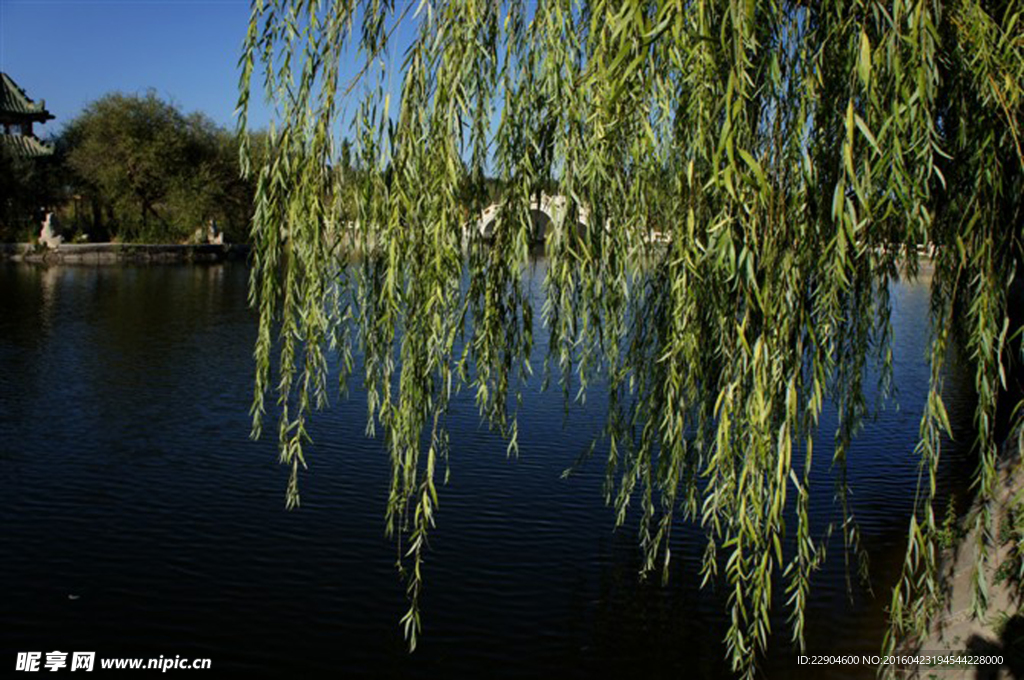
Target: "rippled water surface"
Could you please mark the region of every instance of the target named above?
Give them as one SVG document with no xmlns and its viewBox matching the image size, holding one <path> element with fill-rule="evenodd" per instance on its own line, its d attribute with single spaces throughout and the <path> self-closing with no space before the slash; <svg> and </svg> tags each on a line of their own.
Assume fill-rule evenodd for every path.
<svg viewBox="0 0 1024 680">
<path fill-rule="evenodd" d="M 16 651 L 96 651 L 100 657 L 209 656 L 215 670 L 288 677 L 309 673 L 335 677 L 591 677 L 600 671 L 651 677 L 725 677 L 721 593 L 698 590 L 700 544 L 694 531 L 681 526 L 674 539 L 670 583 L 638 583 L 634 525 L 612 532 L 612 512 L 601 502 L 602 451 L 574 477 L 560 477 L 600 429 L 605 414 L 599 389 L 565 413 L 560 391 L 530 386 L 521 416 L 519 459 L 508 459 L 503 442 L 480 425 L 469 393 L 461 395 L 451 419 L 452 461 L 426 563 L 422 645 L 413 655 L 406 653 L 398 623 L 406 602 L 395 568 L 396 548 L 382 533 L 389 467 L 381 442 L 364 438 L 365 398 L 357 391 L 318 418 L 299 511 L 283 510 L 286 470 L 277 464 L 274 443 L 247 439 L 255 318 L 246 305 L 247 269 L 242 265 L 81 268 L 0 266 L 0 564 L 3 664 L 13 664 Z M 808 653 L 875 653 L 880 646 L 885 602 L 899 564 L 916 477 L 914 445 L 926 382 L 927 286 L 920 282 L 895 287 L 895 337 L 898 398 L 862 433 L 849 457 L 854 509 L 872 557 L 874 598 L 859 588 L 847 597 L 840 542 L 830 544 L 830 562 L 816 577 L 809 614 Z M 778 643 L 764 665 L 767 677 L 867 677 L 868 669 L 797 669 L 781 617 Z M 962 430 L 969 423 L 971 403 L 962 379 L 954 373 L 948 380 L 950 413 Z M 963 451 L 953 447 L 942 468 L 946 489 L 959 488 L 971 468 Z M 834 511 L 827 459 L 822 455 L 813 500 L 817 514 Z"/>
</svg>

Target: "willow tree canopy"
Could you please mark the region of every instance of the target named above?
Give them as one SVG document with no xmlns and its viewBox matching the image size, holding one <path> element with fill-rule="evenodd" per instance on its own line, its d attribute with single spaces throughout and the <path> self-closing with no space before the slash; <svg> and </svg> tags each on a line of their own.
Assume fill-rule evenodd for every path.
<svg viewBox="0 0 1024 680">
<path fill-rule="evenodd" d="M 868 411 L 863 388 L 869 364 L 880 364 L 884 384 L 891 368 L 890 280 L 916 273 L 918 248 L 933 247 L 931 381 L 917 450 L 924 473 L 901 578 L 892 593 L 889 643 L 924 629 L 937 604 L 935 476 L 948 423 L 942 395 L 943 362 L 953 341 L 964 347 L 975 375 L 979 499 L 990 500 L 996 477 L 995 413 L 1014 351 L 1006 294 L 1022 258 L 1024 15 L 1020 2 L 897 0 L 588 2 L 583 0 L 421 0 L 254 0 L 243 58 L 240 107 L 243 129 L 254 75 L 276 106 L 276 123 L 258 172 L 251 295 L 260 312 L 253 431 L 260 432 L 269 391 L 276 393 L 281 458 L 292 470 L 287 499 L 295 505 L 310 413 L 327 402 L 329 353 L 338 354 L 343 386 L 359 351 L 368 395 L 368 431 L 382 427 L 393 468 L 387 522 L 402 547 L 411 605 L 403 624 L 414 646 L 420 624 L 421 557 L 437 504 L 438 467 L 447 464 L 445 414 L 456 389 L 473 389 L 482 417 L 516 444 L 519 387 L 528 372 L 535 313 L 551 334 L 547 372 L 577 396 L 598 373 L 608 392 L 608 498 L 623 519 L 631 500 L 639 506 L 646 571 L 669 567 L 668 537 L 676 521 L 698 522 L 707 536 L 703 574 L 729 592 L 727 648 L 736 670 L 749 674 L 768 641 L 770 611 L 787 609 L 795 642 L 802 642 L 809 578 L 822 556 L 808 516 L 809 472 L 824 402 L 834 400 L 841 418 L 825 455 L 834 458 L 839 500 L 845 504 L 845 467 L 850 440 Z M 547 240 L 546 302 L 534 310 L 522 283 L 533 229 L 529 206 L 542 190 L 568 200 Z M 491 243 L 469 227 L 488 203 L 488 174 L 497 178 L 501 201 Z M 341 106 L 354 110 L 352 168 L 338 168 Z M 386 69 L 398 26 L 415 33 L 395 74 Z M 993 528 L 989 506 L 979 516 L 978 565 L 985 564 Z M 848 550 L 858 551 L 855 523 L 840 523 Z M 984 609 L 988 585 L 977 571 L 977 608 Z M 401 80 L 401 97 L 392 102 L 385 85 L 392 76 Z M 357 54 L 361 65 L 356 79 L 340 72 Z"/>
</svg>

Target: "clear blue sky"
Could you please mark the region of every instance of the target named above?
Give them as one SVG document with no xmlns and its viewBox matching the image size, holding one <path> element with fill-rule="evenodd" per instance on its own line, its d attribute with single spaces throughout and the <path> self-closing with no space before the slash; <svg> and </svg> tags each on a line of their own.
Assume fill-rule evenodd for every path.
<svg viewBox="0 0 1024 680">
<path fill-rule="evenodd" d="M 34 100 L 44 99 L 55 120 L 36 130 L 42 136 L 56 133 L 88 103 L 112 91 L 143 94 L 152 87 L 160 98 L 174 102 L 185 112 L 202 111 L 219 124 L 233 128 L 238 78 L 237 63 L 249 16 L 249 0 L 0 0 L 0 69 L 10 75 Z M 261 95 L 254 94 L 250 124 L 254 127 L 266 126 L 270 113 L 261 103 Z"/>
</svg>

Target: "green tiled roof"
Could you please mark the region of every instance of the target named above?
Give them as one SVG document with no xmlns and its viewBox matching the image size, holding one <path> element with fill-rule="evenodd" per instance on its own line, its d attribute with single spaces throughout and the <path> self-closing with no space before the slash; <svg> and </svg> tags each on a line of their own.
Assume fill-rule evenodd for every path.
<svg viewBox="0 0 1024 680">
<path fill-rule="evenodd" d="M 52 155 L 54 151 L 53 147 L 42 142 L 33 136 L 8 134 L 0 134 L 0 144 L 6 152 L 18 157 L 36 157 Z"/>
<path fill-rule="evenodd" d="M 54 117 L 45 109 L 44 102 L 35 103 L 26 94 L 6 73 L 0 73 L 0 115 L 7 114 L 12 114 L 42 121 L 48 120 Z"/>
</svg>

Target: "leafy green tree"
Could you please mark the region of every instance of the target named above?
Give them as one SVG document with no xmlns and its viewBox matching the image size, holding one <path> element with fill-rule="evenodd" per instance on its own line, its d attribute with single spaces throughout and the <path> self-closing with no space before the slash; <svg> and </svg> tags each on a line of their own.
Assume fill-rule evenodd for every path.
<svg viewBox="0 0 1024 680">
<path fill-rule="evenodd" d="M 345 378 L 355 343 L 364 351 L 371 429 L 382 424 L 393 467 L 387 526 L 402 542 L 411 605 L 403 624 L 415 646 L 425 538 L 437 509 L 436 470 L 447 461 L 445 414 L 457 385 L 474 389 L 482 416 L 516 447 L 518 386 L 528 373 L 535 312 L 522 282 L 532 231 L 529 199 L 545 188 L 567 198 L 547 243 L 546 300 L 539 315 L 551 334 L 548 369 L 570 396 L 602 372 L 608 389 L 608 498 L 621 522 L 632 505 L 638 506 L 646 572 L 669 567 L 668 538 L 677 520 L 700 523 L 707 537 L 702 576 L 725 587 L 730 626 L 724 642 L 736 671 L 751 675 L 768 640 L 772 609 L 788 609 L 793 641 L 802 644 L 811 576 L 822 558 L 822 537 L 812 535 L 808 488 L 823 404 L 832 399 L 841 418 L 829 449 L 844 510 L 849 443 L 869 412 L 863 390 L 869 365 L 878 362 L 886 391 L 892 356 L 890 280 L 917 272 L 919 246 L 933 247 L 931 379 L 918 442 L 923 481 L 909 526 L 905 568 L 891 596 L 888 647 L 925 630 L 938 605 L 935 481 L 944 435 L 950 434 L 941 378 L 949 344 L 959 331 L 976 379 L 977 476 L 976 610 L 985 609 L 997 458 L 996 411 L 1014 352 L 1006 291 L 1021 272 L 1024 181 L 1024 8 L 1016 0 L 873 0 L 767 1 L 445 0 L 418 5 L 387 0 L 255 1 L 242 64 L 242 126 L 254 75 L 262 78 L 279 111 L 266 162 L 246 165 L 257 178 L 252 296 L 260 311 L 253 432 L 260 433 L 276 351 L 280 452 L 292 471 L 286 499 L 294 506 L 310 414 L 326 401 L 327 351 L 338 351 Z M 346 94 L 361 91 L 355 124 L 355 214 L 340 248 L 323 239 L 325 225 L 338 223 L 338 204 L 322 199 L 337 189 L 332 128 Z M 485 205 L 485 167 L 495 171 L 502 193 L 493 243 L 483 245 L 464 215 Z M 403 58 L 401 101 L 389 103 L 384 54 L 402 20 L 416 33 Z M 354 83 L 343 82 L 339 67 L 357 47 L 367 62 Z M 847 516 L 836 527 L 848 551 L 860 553 L 856 522 Z"/>
<path fill-rule="evenodd" d="M 240 178 L 237 138 L 200 114 L 184 115 L 173 105 L 148 92 L 145 96 L 110 94 L 90 104 L 81 115 L 69 123 L 62 136 L 61 146 L 66 149 L 67 163 L 75 173 L 79 190 L 96 203 L 100 221 L 106 221 L 111 232 L 127 240 L 178 241 L 189 238 L 198 229 L 204 229 L 209 219 L 217 219 L 232 240 L 244 240 L 251 212 L 252 184 Z"/>
<path fill-rule="evenodd" d="M 174 176 L 169 184 L 164 203 L 164 210 L 175 223 L 188 227 L 204 226 L 213 218 L 230 242 L 245 242 L 248 238 L 249 218 L 252 212 L 253 184 L 241 177 L 238 160 L 238 143 L 235 135 L 218 126 L 201 114 L 193 114 L 187 118 L 188 145 L 184 157 L 184 171 Z"/>
<path fill-rule="evenodd" d="M 186 121 L 177 109 L 150 92 L 144 97 L 118 94 L 108 95 L 90 104 L 81 115 L 70 123 L 65 134 L 69 141 L 68 162 L 84 181 L 101 195 L 115 216 L 118 231 L 124 238 L 151 237 L 150 224 L 166 226 L 165 217 L 157 212 L 157 204 L 168 195 L 174 178 L 183 174 L 188 152 L 195 152 L 189 143 Z"/>
</svg>

